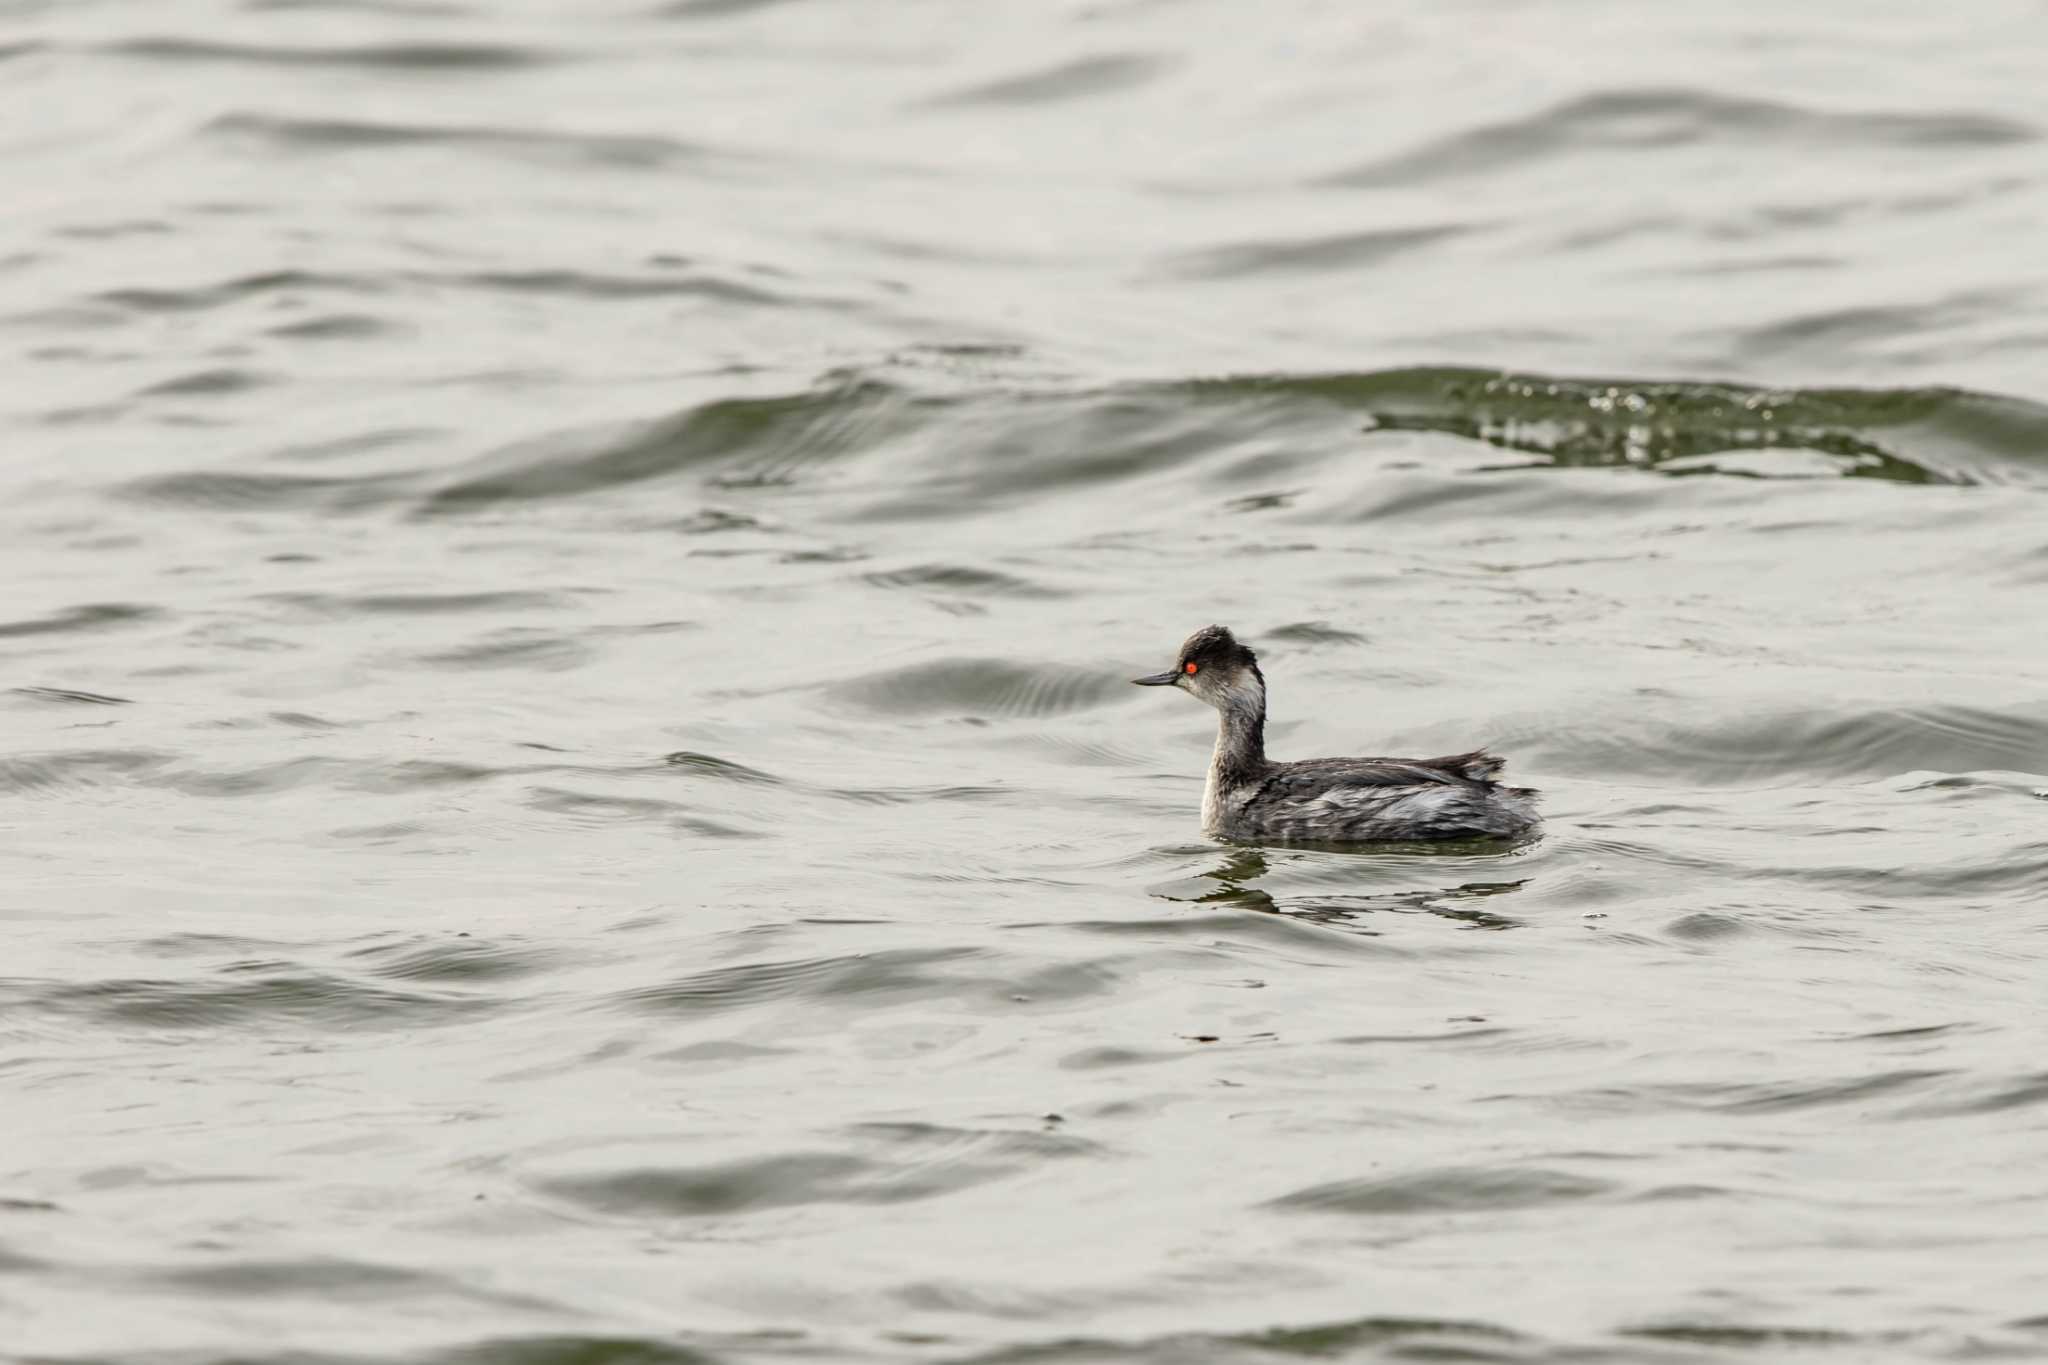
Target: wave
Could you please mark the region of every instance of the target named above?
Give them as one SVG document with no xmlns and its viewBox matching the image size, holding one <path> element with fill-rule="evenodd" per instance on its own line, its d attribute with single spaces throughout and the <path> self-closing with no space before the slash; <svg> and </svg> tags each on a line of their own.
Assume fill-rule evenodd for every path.
<svg viewBox="0 0 2048 1365">
<path fill-rule="evenodd" d="M 508 450 L 489 457 L 448 480 L 429 496 L 421 510 L 429 514 L 458 511 L 478 505 L 584 494 L 688 472 L 702 472 L 715 486 L 770 485 L 788 481 L 812 464 L 876 444 L 901 426 L 905 397 L 884 385 L 862 383 L 775 398 L 719 400 L 587 446 L 572 436 Z"/>
<path fill-rule="evenodd" d="M 164 614 L 161 609 L 144 604 L 126 603 L 92 603 L 66 608 L 41 616 L 0 622 L 0 638 L 10 639 L 100 631 L 140 624 L 161 618 Z"/>
<path fill-rule="evenodd" d="M 1041 717 L 1097 708 L 1128 698 L 1130 690 L 1124 679 L 1095 670 L 1050 664 L 1021 664 L 1007 659 L 943 659 L 881 671 L 828 685 L 826 694 L 838 701 L 866 710 L 900 716 L 938 716 Z"/>
<path fill-rule="evenodd" d="M 651 481 L 681 481 L 727 495 L 835 483 L 834 517 L 857 522 L 953 519 L 1004 506 L 1172 479 L 1171 493 L 1149 490 L 1145 502 L 1208 496 L 1244 513 L 1286 511 L 1296 520 L 1358 517 L 1316 483 L 1382 436 L 1424 432 L 1521 457 L 1508 466 L 1448 458 L 1441 475 L 1396 497 L 1457 502 L 1496 492 L 1491 473 L 1602 468 L 1688 477 L 1867 479 L 1921 486 L 2048 483 L 2048 407 L 2020 399 L 1948 389 L 1768 389 L 1718 383 L 1587 379 L 1439 367 L 1345 373 L 1248 375 L 1126 384 L 1098 390 L 920 392 L 857 373 L 789 394 L 713 400 L 658 419 L 527 439 L 448 468 L 317 476 L 246 469 L 199 469 L 153 474 L 116 487 L 117 496 L 196 509 L 298 507 L 351 510 L 398 504 L 430 517 L 613 493 Z M 939 563 L 874 573 L 873 584 L 975 594 L 1051 592 L 978 566 Z M 305 286 L 297 277 L 256 276 L 184 292 L 124 293 L 135 307 L 209 308 L 262 290 Z M 1599 496 L 1647 501 L 1655 490 L 1617 483 Z M 1369 514 L 1383 517 L 1400 504 L 1380 499 Z M 1296 487 L 1272 492 L 1283 467 Z"/>
<path fill-rule="evenodd" d="M 1807 146 L 1818 151 L 1858 145 L 1892 151 L 1950 154 L 1974 148 L 2000 148 L 2037 142 L 2042 134 L 2034 125 L 2009 118 L 1970 112 L 1833 111 L 1813 109 L 1782 101 L 1726 95 L 1700 89 L 1650 88 L 1602 91 L 1577 96 L 1519 118 L 1478 126 L 1318 178 L 1318 184 L 1350 188 L 1424 185 L 1491 175 L 1512 169 L 1537 168 L 1552 158 L 1576 159 L 1590 149 L 1664 149 L 1705 142 Z"/>
<path fill-rule="evenodd" d="M 56 982 L 17 978 L 0 981 L 0 1006 L 22 1013 L 121 1031 L 191 1030 L 264 1031 L 285 1022 L 319 1028 L 402 1029 L 464 1022 L 504 1008 L 506 1000 L 461 991 L 411 989 L 354 980 L 280 960 L 253 960 L 227 964 L 210 977 L 106 979 L 80 982 Z"/>
<path fill-rule="evenodd" d="M 1689 786 L 1762 785 L 1807 781 L 1898 778 L 1917 773 L 1964 775 L 1981 772 L 2012 771 L 2048 774 L 2048 701 L 1996 709 L 1958 705 L 1866 706 L 1839 700 L 1800 708 L 1752 707 L 1717 720 L 1699 721 L 1638 707 L 1610 712 L 1593 721 L 1531 727 L 1509 742 L 1533 764 L 1555 772 L 1625 776 Z M 2025 783 L 1993 783 L 2004 791 L 2019 790 Z M 1931 788 L 1941 779 L 1922 777 L 1917 785 Z M 1957 785 L 1980 785 L 1964 777 Z"/>
<path fill-rule="evenodd" d="M 294 67 L 355 67 L 375 71 L 412 71 L 488 72 L 517 70 L 571 61 L 567 52 L 506 44 L 414 41 L 369 44 L 301 47 L 230 42 L 182 37 L 150 37 L 118 40 L 99 45 L 94 50 L 111 56 L 181 64 L 202 63 Z"/>
<path fill-rule="evenodd" d="M 1515 1168 L 1459 1167 L 1427 1170 L 1400 1175 L 1329 1182 L 1305 1187 L 1270 1201 L 1270 1207 L 1293 1211 L 1380 1215 L 1490 1211 L 1530 1208 L 1604 1197 L 1618 1190 L 1614 1182 L 1553 1170 Z"/>
<path fill-rule="evenodd" d="M 587 1175 L 544 1178 L 536 1183 L 543 1192 L 602 1213 L 643 1218 L 730 1217 L 764 1209 L 820 1204 L 894 1204 L 926 1200 L 987 1185 L 1027 1173 L 1046 1161 L 1095 1155 L 1102 1150 L 1095 1143 L 1057 1133 L 964 1129 L 914 1123 L 860 1125 L 848 1131 L 868 1151 L 801 1151 L 688 1166 L 641 1166 Z"/>
<path fill-rule="evenodd" d="M 686 166 L 700 167 L 717 155 L 707 148 L 674 138 L 641 134 L 576 133 L 520 127 L 439 125 L 330 118 L 307 118 L 240 112 L 218 116 L 204 129 L 206 136 L 226 143 L 295 154 L 359 152 L 417 147 L 451 148 L 558 165 L 637 172 Z"/>
<path fill-rule="evenodd" d="M 1175 64 L 1165 58 L 1139 53 L 1114 53 L 1091 55 L 1038 70 L 977 85 L 926 100 L 922 105 L 933 108 L 969 106 L 1028 106 L 1064 102 L 1124 91 L 1149 84 Z"/>
<path fill-rule="evenodd" d="M 1271 239 L 1224 244 L 1181 253 L 1165 262 L 1164 273 L 1171 276 L 1213 280 L 1332 271 L 1347 271 L 1377 264 L 1462 235 L 1470 229 L 1462 224 L 1437 224 L 1288 239 Z"/>
</svg>

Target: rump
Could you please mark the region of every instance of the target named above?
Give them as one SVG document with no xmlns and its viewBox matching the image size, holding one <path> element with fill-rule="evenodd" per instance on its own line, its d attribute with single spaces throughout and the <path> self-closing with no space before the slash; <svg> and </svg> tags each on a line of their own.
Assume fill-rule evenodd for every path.
<svg viewBox="0 0 2048 1365">
<path fill-rule="evenodd" d="M 1417 766 L 1441 770 L 1473 782 L 1488 783 L 1495 781 L 1504 769 L 1504 759 L 1482 748 L 1463 753 L 1417 761 Z"/>
</svg>

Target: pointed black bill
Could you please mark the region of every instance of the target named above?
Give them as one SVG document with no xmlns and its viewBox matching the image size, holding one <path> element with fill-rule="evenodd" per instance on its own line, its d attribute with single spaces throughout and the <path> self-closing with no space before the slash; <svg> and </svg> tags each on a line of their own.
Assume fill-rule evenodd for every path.
<svg viewBox="0 0 2048 1365">
<path fill-rule="evenodd" d="M 1144 686 L 1167 686 L 1177 684 L 1181 675 L 1178 670 L 1170 670 L 1165 672 L 1132 679 L 1132 684 Z"/>
</svg>

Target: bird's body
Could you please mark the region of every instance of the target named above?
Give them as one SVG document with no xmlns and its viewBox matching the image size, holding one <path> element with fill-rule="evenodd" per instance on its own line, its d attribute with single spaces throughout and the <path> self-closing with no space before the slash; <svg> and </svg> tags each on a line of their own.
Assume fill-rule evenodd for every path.
<svg viewBox="0 0 2048 1365">
<path fill-rule="evenodd" d="M 1265 763 L 1263 771 L 1228 777 L 1214 760 L 1204 798 L 1203 825 L 1206 833 L 1227 838 L 1331 842 L 1515 837 L 1537 823 L 1532 791 L 1501 786 L 1492 779 L 1502 760 L 1481 750 L 1465 754 L 1428 759 L 1348 758 Z"/>
<path fill-rule="evenodd" d="M 1143 685 L 1179 687 L 1218 709 L 1220 725 L 1203 799 L 1203 829 L 1212 836 L 1245 840 L 1349 842 L 1511 838 L 1532 830 L 1538 822 L 1533 791 L 1498 784 L 1502 760 L 1483 750 L 1430 759 L 1336 758 L 1281 762 L 1269 761 L 1264 753 L 1265 685 L 1254 654 L 1220 626 L 1199 630 L 1183 644 L 1175 670 L 1134 680 Z"/>
</svg>

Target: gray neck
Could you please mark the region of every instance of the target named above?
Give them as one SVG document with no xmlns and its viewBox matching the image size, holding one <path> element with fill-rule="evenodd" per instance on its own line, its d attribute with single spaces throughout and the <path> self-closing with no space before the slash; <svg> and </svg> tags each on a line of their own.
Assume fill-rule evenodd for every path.
<svg viewBox="0 0 2048 1365">
<path fill-rule="evenodd" d="M 1266 762 L 1264 746 L 1265 703 L 1261 686 L 1256 690 L 1233 691 L 1219 710 L 1219 728 L 1212 766 L 1225 786 L 1252 779 L 1262 772 Z"/>
</svg>

